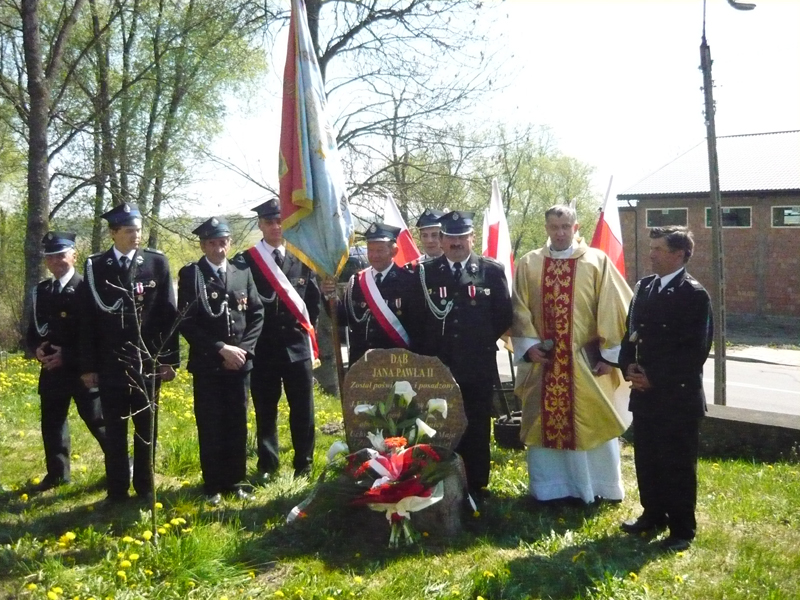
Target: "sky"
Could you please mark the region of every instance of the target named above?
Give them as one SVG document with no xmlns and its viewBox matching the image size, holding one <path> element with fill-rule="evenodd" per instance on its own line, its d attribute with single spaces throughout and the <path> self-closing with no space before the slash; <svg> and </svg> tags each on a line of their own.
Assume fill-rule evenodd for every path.
<svg viewBox="0 0 800 600">
<path fill-rule="evenodd" d="M 612 196 L 621 193 L 706 138 L 699 46 L 703 27 L 703 0 L 508 0 L 491 3 L 497 42 L 511 58 L 501 68 L 508 75 L 503 92 L 485 100 L 476 110 L 492 116 L 503 115 L 507 124 L 544 125 L 551 129 L 560 151 L 594 167 L 593 189 L 601 200 L 613 175 Z M 713 61 L 717 136 L 772 132 L 800 129 L 800 0 L 758 0 L 754 11 L 736 11 L 724 0 L 707 0 L 706 35 Z M 286 43 L 284 35 L 275 45 L 271 74 L 266 75 L 265 91 L 246 103 L 233 101 L 224 131 L 212 146 L 212 152 L 248 171 L 261 173 L 276 185 L 280 111 L 280 90 Z M 200 203 L 193 209 L 199 214 L 242 212 L 267 199 L 263 190 L 214 165 L 203 166 L 204 181 L 191 189 Z"/>
</svg>

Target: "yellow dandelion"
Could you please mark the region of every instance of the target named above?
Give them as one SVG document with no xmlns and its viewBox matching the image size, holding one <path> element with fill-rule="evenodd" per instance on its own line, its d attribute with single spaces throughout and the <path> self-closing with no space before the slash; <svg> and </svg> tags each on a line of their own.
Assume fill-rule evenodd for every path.
<svg viewBox="0 0 800 600">
<path fill-rule="evenodd" d="M 125 572 L 126 571 L 120 570 L 116 572 L 116 576 L 124 581 L 128 580 L 127 579 L 127 576 Z"/>
<path fill-rule="evenodd" d="M 181 487 L 187 487 L 191 485 L 189 481 L 182 481 L 181 483 Z"/>
<path fill-rule="evenodd" d="M 135 553 L 131 553 L 129 556 L 129 560 L 133 562 L 137 561 L 139 558 L 139 554 Z"/>
<path fill-rule="evenodd" d="M 56 586 L 52 588 L 52 590 L 53 592 L 59 595 L 63 594 L 63 590 L 61 587 L 57 586 Z"/>
<path fill-rule="evenodd" d="M 32 583 L 29 583 L 25 586 L 27 590 L 32 591 L 36 590 L 38 586 L 37 585 L 37 584 L 30 582 Z"/>
<path fill-rule="evenodd" d="M 81 455 L 76 453 L 72 455 L 72 459 L 77 460 L 79 460 L 81 457 Z"/>
<path fill-rule="evenodd" d="M 51 590 L 47 592 L 47 598 L 50 600 L 57 600 L 58 596 L 56 593 Z"/>
<path fill-rule="evenodd" d="M 149 530 L 145 530 L 141 535 L 144 540 L 148 541 L 153 537 L 153 533 Z"/>
<path fill-rule="evenodd" d="M 167 529 L 164 527 L 159 527 L 157 530 L 158 533 L 164 535 L 167 533 Z"/>
<path fill-rule="evenodd" d="M 445 569 L 443 569 L 442 572 L 444 575 L 450 575 L 450 574 L 449 570 Z"/>
<path fill-rule="evenodd" d="M 494 578 L 495 576 L 495 574 L 493 572 L 486 570 L 483 572 L 483 576 L 487 578 Z"/>
<path fill-rule="evenodd" d="M 249 578 L 254 579 L 256 575 L 254 571 L 249 571 L 248 574 Z"/>
<path fill-rule="evenodd" d="M 39 477 L 35 477 L 31 479 L 31 483 L 34 485 L 39 485 L 41 481 Z"/>
<path fill-rule="evenodd" d="M 473 513 L 473 518 L 479 518 L 480 516 L 480 511 L 476 510 Z"/>
<path fill-rule="evenodd" d="M 169 523 L 164 523 L 163 526 L 166 530 L 167 529 L 171 528 L 172 525 Z"/>
<path fill-rule="evenodd" d="M 155 504 L 155 508 L 159 510 L 162 509 L 163 509 L 163 504 L 160 502 L 156 502 Z"/>
<path fill-rule="evenodd" d="M 181 518 L 174 518 L 170 520 L 170 524 L 174 526 L 177 526 L 186 523 L 185 519 Z"/>
<path fill-rule="evenodd" d="M 476 600 L 484 600 L 484 598 L 483 597 L 479 595 L 480 596 L 477 596 Z"/>
<path fill-rule="evenodd" d="M 125 543 L 132 543 L 134 540 L 134 538 L 130 536 L 124 536 L 121 540 Z"/>
<path fill-rule="evenodd" d="M 136 539 L 134 540 L 134 544 L 138 546 L 142 546 L 144 543 L 143 541 Z"/>
<path fill-rule="evenodd" d="M 126 569 L 131 567 L 132 563 L 129 560 L 125 559 L 127 560 L 123 560 L 120 562 L 120 566 L 122 569 Z"/>
<path fill-rule="evenodd" d="M 637 581 L 638 579 L 638 575 L 634 572 L 630 572 L 628 575 L 631 580 L 633 581 Z"/>
<path fill-rule="evenodd" d="M 29 498 L 28 495 L 29 494 L 24 493 L 20 495 L 20 500 L 23 502 L 27 502 Z"/>
<path fill-rule="evenodd" d="M 273 595 L 277 597 L 283 597 L 286 595 L 280 590 L 278 590 L 274 592 Z"/>
<path fill-rule="evenodd" d="M 196 585 L 197 584 L 193 581 L 192 580 L 188 581 L 186 585 L 190 588 L 194 588 Z"/>
<path fill-rule="evenodd" d="M 422 534 L 423 537 L 429 537 L 429 533 L 427 531 L 423 531 Z"/>
<path fill-rule="evenodd" d="M 773 465 L 767 465 L 767 469 L 769 470 L 773 470 L 774 469 Z"/>
<path fill-rule="evenodd" d="M 681 557 L 685 556 L 685 552 L 681 551 L 680 551 L 676 553 L 676 557 L 680 558 Z"/>
<path fill-rule="evenodd" d="M 674 579 L 676 583 L 683 583 L 684 580 L 682 576 L 680 575 L 675 575 Z"/>
<path fill-rule="evenodd" d="M 193 529 L 192 527 L 182 528 L 181 531 L 183 533 L 190 533 Z"/>
<path fill-rule="evenodd" d="M 126 556 L 124 552 L 118 552 L 117 554 L 117 558 L 120 559 L 125 559 Z"/>
<path fill-rule="evenodd" d="M 146 569 L 145 568 L 144 573 L 147 576 L 151 576 L 153 575 L 153 571 L 149 569 Z"/>
</svg>

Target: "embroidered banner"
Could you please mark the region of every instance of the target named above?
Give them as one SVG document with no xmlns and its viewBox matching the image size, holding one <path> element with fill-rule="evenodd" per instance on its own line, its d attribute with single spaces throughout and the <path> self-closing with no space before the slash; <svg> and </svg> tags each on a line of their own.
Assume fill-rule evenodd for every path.
<svg viewBox="0 0 800 600">
<path fill-rule="evenodd" d="M 572 318 L 574 291 L 575 259 L 554 259 L 546 257 L 543 265 L 542 288 L 542 303 L 544 314 L 545 339 L 553 340 L 554 344 L 550 364 L 545 366 L 543 372 L 541 402 L 543 447 L 557 449 L 575 449 L 574 402 L 572 336 Z"/>
<path fill-rule="evenodd" d="M 275 262 L 274 257 L 263 247 L 263 241 L 247 250 L 256 265 L 269 282 L 279 297 L 289 309 L 309 336 L 309 342 L 314 362 L 318 361 L 319 355 L 315 331 L 310 319 L 305 303 L 291 284 L 288 279 Z"/>
<path fill-rule="evenodd" d="M 410 345 L 410 340 L 408 335 L 403 326 L 394 314 L 389 308 L 385 300 L 381 295 L 377 287 L 371 269 L 366 269 L 358 273 L 358 280 L 359 286 L 370 309 L 374 318 L 385 332 L 399 348 L 408 348 Z"/>
</svg>

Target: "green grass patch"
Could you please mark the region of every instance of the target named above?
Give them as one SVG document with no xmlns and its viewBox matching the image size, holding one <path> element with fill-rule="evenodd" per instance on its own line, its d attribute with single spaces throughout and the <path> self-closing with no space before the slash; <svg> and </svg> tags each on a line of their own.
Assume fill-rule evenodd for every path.
<svg viewBox="0 0 800 600">
<path fill-rule="evenodd" d="M 631 447 L 623 447 L 623 471 L 629 496 L 621 503 L 586 507 L 542 508 L 526 502 L 527 474 L 523 453 L 493 447 L 492 496 L 477 515 L 466 518 L 464 534 L 448 541 L 424 534 L 417 545 L 394 550 L 387 549 L 388 525 L 380 519 L 319 515 L 286 526 L 284 517 L 311 489 L 313 481 L 292 479 L 287 407 L 281 403 L 282 470 L 275 481 L 257 489 L 255 502 L 227 501 L 215 508 L 203 503 L 190 377 L 185 371 L 162 391 L 158 454 L 158 508 L 155 529 L 145 506 L 131 502 L 120 508 L 107 508 L 98 503 L 104 498 L 102 453 L 72 408 L 70 415 L 73 441 L 72 484 L 40 494 L 32 493 L 33 482 L 44 474 L 35 363 L 14 356 L 0 376 L 0 598 L 105 600 L 151 598 L 340 600 L 354 598 L 382 600 L 529 599 L 795 599 L 800 597 L 800 467 L 790 463 L 768 464 L 739 461 L 700 461 L 699 536 L 688 553 L 661 555 L 652 540 L 627 537 L 618 530 L 619 521 L 639 514 Z M 317 390 L 317 426 L 342 422 L 339 401 Z M 321 473 L 326 449 L 338 437 L 318 432 L 315 474 Z M 255 455 L 251 451 L 250 470 L 255 470 Z"/>
</svg>

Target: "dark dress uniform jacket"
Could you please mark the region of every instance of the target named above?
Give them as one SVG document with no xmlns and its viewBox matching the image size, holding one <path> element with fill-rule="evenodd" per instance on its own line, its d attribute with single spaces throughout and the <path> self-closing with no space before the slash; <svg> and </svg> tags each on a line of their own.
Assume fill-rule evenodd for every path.
<svg viewBox="0 0 800 600">
<path fill-rule="evenodd" d="M 370 349 L 386 349 L 397 348 L 396 344 L 375 319 L 369 308 L 355 274 L 350 280 L 343 302 L 339 303 L 338 316 L 342 325 L 347 324 L 349 337 L 349 364 L 352 365 Z M 377 287 L 392 313 L 396 316 L 406 331 L 411 342 L 410 351 L 416 351 L 420 336 L 422 300 L 418 280 L 414 274 L 394 264 Z"/>
<path fill-rule="evenodd" d="M 51 388 L 57 390 L 63 386 L 64 379 L 76 378 L 80 376 L 79 352 L 78 347 L 80 316 L 79 295 L 84 284 L 82 276 L 76 271 L 71 279 L 57 295 L 53 293 L 54 280 L 50 279 L 40 282 L 36 288 L 35 319 L 31 318 L 26 337 L 26 346 L 31 353 L 35 353 L 36 349 L 44 342 L 61 347 L 63 363 L 61 368 L 49 371 L 41 369 L 38 393 L 48 392 Z M 42 330 L 46 327 L 46 331 L 43 335 L 37 331 L 36 322 Z"/>
<path fill-rule="evenodd" d="M 167 258 L 159 251 L 147 249 L 137 250 L 128 269 L 122 270 L 111 247 L 108 251 L 90 256 L 86 264 L 86 283 L 81 294 L 84 311 L 81 318 L 80 355 L 81 373 L 97 372 L 110 376 L 124 376 L 127 362 L 119 355 L 134 356 L 128 343 L 139 346 L 139 330 L 136 315 L 141 326 L 141 339 L 152 354 L 161 348 L 159 363 L 178 367 L 180 362 L 177 329 L 173 330 L 177 317 L 175 295 L 170 276 Z M 110 307 L 120 300 L 121 309 L 106 312 L 97 304 L 92 287 L 103 303 Z"/>
<path fill-rule="evenodd" d="M 218 351 L 226 344 L 239 347 L 248 353 L 248 360 L 241 371 L 249 371 L 252 367 L 252 360 L 263 322 L 263 309 L 249 269 L 242 270 L 228 260 L 226 275 L 226 285 L 222 283 L 205 259 L 182 267 L 179 273 L 178 305 L 183 316 L 179 330 L 189 343 L 189 358 L 187 369 L 193 373 L 222 370 L 223 359 Z M 222 302 L 227 301 L 228 310 L 216 317 L 209 314 L 204 305 L 204 299 L 198 295 L 207 294 L 208 306 L 214 314 L 220 313 Z M 198 270 L 201 276 L 198 282 Z"/>
<path fill-rule="evenodd" d="M 238 253 L 232 261 L 240 269 L 249 268 L 264 309 L 264 319 L 263 328 L 256 348 L 257 362 L 296 362 L 313 358 L 308 341 L 308 335 L 290 310 L 278 296 L 269 281 L 252 259 L 249 253 Z M 320 308 L 320 293 L 316 278 L 309 268 L 287 250 L 281 270 L 297 293 L 305 302 L 311 324 L 316 326 Z"/>
<path fill-rule="evenodd" d="M 496 340 L 511 326 L 512 308 L 503 266 L 497 261 L 471 253 L 462 269 L 460 281 L 456 283 L 449 263 L 444 255 L 421 264 L 418 268 L 424 270 L 424 286 L 430 301 L 437 310 L 444 310 L 451 300 L 453 306 L 443 322 L 436 317 L 429 305 L 425 311 L 425 336 L 421 350 L 425 354 L 438 356 L 451 370 L 458 382 L 496 377 Z"/>
<path fill-rule="evenodd" d="M 703 416 L 705 409 L 705 398 L 702 379 L 703 366 L 707 359 L 713 337 L 712 313 L 709 296 L 703 286 L 684 270 L 677 275 L 658 294 L 651 290 L 656 276 L 649 276 L 641 280 L 629 311 L 627 331 L 622 343 L 619 361 L 623 374 L 632 363 L 638 360 L 653 387 L 645 391 L 631 390 L 629 410 L 653 416 Z M 630 335 L 635 330 L 638 342 L 630 342 Z"/>
</svg>

